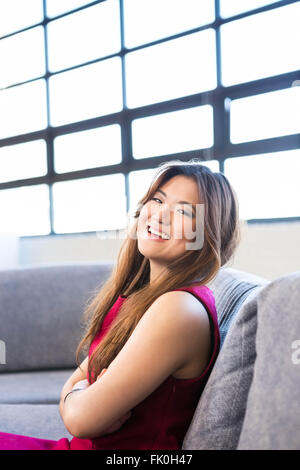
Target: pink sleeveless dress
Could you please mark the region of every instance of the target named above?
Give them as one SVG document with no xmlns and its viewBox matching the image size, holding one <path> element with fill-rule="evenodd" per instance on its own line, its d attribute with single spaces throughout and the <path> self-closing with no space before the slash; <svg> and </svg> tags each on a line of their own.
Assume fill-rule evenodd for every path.
<svg viewBox="0 0 300 470">
<path fill-rule="evenodd" d="M 80 439 L 75 437 L 70 440 L 63 438 L 57 441 L 5 433 L 0 433 L 0 449 L 19 450 L 176 450 L 181 449 L 183 440 L 191 421 L 200 397 L 216 359 L 220 348 L 220 336 L 214 297 L 212 291 L 206 286 L 198 286 L 194 287 L 182 287 L 174 290 L 182 290 L 190 292 L 202 303 L 206 310 L 210 321 L 211 331 L 211 354 L 209 362 L 199 377 L 188 379 L 178 379 L 171 375 L 152 393 L 131 410 L 131 417 L 115 432 L 91 439 Z M 113 306 L 107 314 L 98 333 L 90 347 L 89 356 L 102 339 L 126 298 L 120 295 Z"/>
</svg>

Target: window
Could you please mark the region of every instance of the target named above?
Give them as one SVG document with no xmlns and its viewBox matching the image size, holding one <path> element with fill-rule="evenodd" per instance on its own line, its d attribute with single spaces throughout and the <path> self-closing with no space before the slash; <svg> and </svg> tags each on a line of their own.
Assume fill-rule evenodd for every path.
<svg viewBox="0 0 300 470">
<path fill-rule="evenodd" d="M 121 47 L 120 40 L 119 7 L 118 0 L 103 2 L 90 8 L 85 9 L 71 15 L 65 16 L 49 23 L 48 29 L 49 65 L 50 71 L 57 71 L 119 52 Z M 81 30 L 85 34 L 78 34 Z"/>
<path fill-rule="evenodd" d="M 83 179 L 64 182 L 54 183 L 53 188 L 54 214 L 54 225 L 56 233 L 81 232 L 89 231 L 112 230 L 121 228 L 125 228 L 126 215 L 125 202 L 125 189 L 124 176 L 120 174 Z"/>
<path fill-rule="evenodd" d="M 46 8 L 47 16 L 51 18 L 55 17 L 70 11 L 78 8 L 82 6 L 87 5 L 92 2 L 89 1 L 91 0 L 46 0 Z"/>
<path fill-rule="evenodd" d="M 23 0 L 1 0 L 0 5 L 0 37 L 4 36 L 19 30 L 29 27 L 38 23 L 42 21 L 44 16 L 43 13 L 43 0 L 26 0 L 26 2 Z"/>
<path fill-rule="evenodd" d="M 300 87 L 293 87 L 287 89 L 256 95 L 231 101 L 231 142 L 235 143 L 251 141 L 292 134 L 300 133 Z"/>
<path fill-rule="evenodd" d="M 197 158 L 214 171 L 221 171 L 231 179 L 241 199 L 242 217 L 250 221 L 269 220 L 300 217 L 296 191 L 296 177 L 299 173 L 300 121 L 300 31 L 299 27 L 300 5 L 299 0 L 187 0 L 9 0 L 2 0 L 0 6 L 0 214 L 5 227 L 21 236 L 35 236 L 122 229 L 126 227 L 128 213 L 134 211 L 158 166 L 168 160 Z M 279 199 L 278 185 L 284 186 L 283 197 Z"/>
<path fill-rule="evenodd" d="M 55 75 L 50 78 L 50 120 L 52 125 L 56 126 L 64 124 L 92 118 L 121 111 L 122 107 L 121 63 L 119 58 L 115 57 L 110 59 L 58 74 Z"/>
<path fill-rule="evenodd" d="M 47 174 L 47 166 L 46 143 L 44 140 L 36 140 L 34 141 L 8 146 L 0 148 L 0 183 L 42 176 Z"/>
<path fill-rule="evenodd" d="M 20 134 L 24 134 L 43 129 L 47 126 L 46 95 L 45 79 L 30 82 L 14 87 L 0 90 L 0 139 Z"/>
<path fill-rule="evenodd" d="M 240 14 L 244 12 L 250 11 L 276 2 L 280 2 L 281 0 L 225 0 L 220 0 L 220 7 L 221 17 L 225 18 Z"/>
<path fill-rule="evenodd" d="M 188 0 L 188 6 L 184 0 L 124 0 L 124 14 L 125 44 L 127 48 L 131 48 L 148 43 L 205 25 L 213 22 L 215 18 L 214 0 L 206 0 L 205 2 L 197 0 Z"/>
<path fill-rule="evenodd" d="M 300 69 L 300 55 L 297 49 L 300 42 L 299 24 L 300 12 L 300 2 L 290 5 L 250 16 L 224 24 L 221 28 L 222 58 L 222 81 L 225 86 L 251 81 Z"/>
<path fill-rule="evenodd" d="M 12 84 L 26 81 L 36 77 L 43 76 L 45 72 L 44 39 L 43 27 L 39 26 L 16 35 L 10 36 L 0 41 L 0 61 L 1 65 L 0 86 L 5 87 Z"/>
<path fill-rule="evenodd" d="M 127 105 L 131 108 L 190 95 L 215 88 L 216 82 L 215 36 L 213 30 L 209 29 L 204 31 L 165 42 L 127 54 L 126 61 Z"/>
<path fill-rule="evenodd" d="M 299 216 L 300 210 L 299 188 L 300 160 L 300 150 L 293 150 L 295 151 L 279 152 L 271 154 L 265 154 L 226 159 L 225 164 L 225 171 L 230 181 L 234 187 L 237 193 L 239 201 L 241 218 L 245 220 L 250 219 L 259 219 L 295 217 Z"/>
<path fill-rule="evenodd" d="M 120 125 L 113 125 L 69 134 L 56 137 L 54 141 L 55 172 L 60 173 L 81 170 L 120 163 L 122 158 L 121 149 L 121 134 Z"/>
<path fill-rule="evenodd" d="M 132 126 L 133 156 L 138 159 L 170 154 L 210 147 L 213 145 L 213 110 L 212 106 L 207 105 L 205 106 L 197 107 L 134 120 Z"/>
<path fill-rule="evenodd" d="M 1 222 L 6 231 L 20 235 L 18 236 L 41 235 L 47 235 L 50 231 L 49 208 L 49 187 L 43 183 L 42 185 L 26 186 L 17 188 L 3 189 L 0 192 L 0 214 Z"/>
</svg>

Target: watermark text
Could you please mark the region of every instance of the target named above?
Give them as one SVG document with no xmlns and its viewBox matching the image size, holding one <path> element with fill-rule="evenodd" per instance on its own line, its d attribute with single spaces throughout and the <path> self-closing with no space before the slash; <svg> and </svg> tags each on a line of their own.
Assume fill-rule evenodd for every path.
<svg viewBox="0 0 300 470">
<path fill-rule="evenodd" d="M 6 346 L 4 341 L 2 340 L 0 340 L 0 364 L 6 364 Z"/>
<path fill-rule="evenodd" d="M 300 364 L 300 340 L 294 340 L 291 345 L 292 349 L 296 350 L 292 353 L 291 357 L 291 360 L 294 365 L 296 365 Z"/>
</svg>

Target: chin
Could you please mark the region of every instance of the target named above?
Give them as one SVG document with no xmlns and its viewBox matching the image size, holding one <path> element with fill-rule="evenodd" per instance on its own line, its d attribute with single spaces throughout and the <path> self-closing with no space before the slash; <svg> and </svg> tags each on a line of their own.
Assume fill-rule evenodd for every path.
<svg viewBox="0 0 300 470">
<path fill-rule="evenodd" d="M 137 247 L 140 253 L 147 258 L 148 258 L 154 255 L 155 253 L 154 248 L 149 246 L 149 242 L 147 245 L 147 240 L 144 240 L 138 239 Z"/>
</svg>

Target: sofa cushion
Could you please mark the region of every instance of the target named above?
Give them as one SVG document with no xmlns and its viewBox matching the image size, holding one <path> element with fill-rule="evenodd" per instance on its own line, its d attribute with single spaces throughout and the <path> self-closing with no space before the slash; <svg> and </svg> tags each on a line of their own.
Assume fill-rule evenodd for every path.
<svg viewBox="0 0 300 470">
<path fill-rule="evenodd" d="M 255 362 L 253 380 L 249 392 L 246 413 L 237 449 L 262 450 L 300 450 L 300 412 L 299 401 L 300 377 L 300 271 L 278 278 L 266 287 L 258 297 L 258 323 L 256 339 L 256 351 L 257 357 Z"/>
<path fill-rule="evenodd" d="M 220 332 L 220 346 L 222 347 L 224 341 L 230 326 L 234 318 L 244 302 L 251 292 L 256 290 L 258 286 L 266 285 L 269 281 L 263 278 L 247 272 L 230 268 L 223 267 L 219 271 L 215 279 L 207 284 L 214 294 Z"/>
<path fill-rule="evenodd" d="M 109 263 L 103 263 L 91 264 L 47 265 L 0 271 L 0 319 L 1 329 L 0 338 L 6 345 L 6 364 L 0 364 L 0 372 L 23 370 L 67 368 L 75 366 L 75 351 L 83 332 L 82 327 L 82 318 L 85 305 L 96 289 L 102 285 L 111 272 L 113 264 Z"/>
<path fill-rule="evenodd" d="M 256 300 L 258 294 L 269 281 L 257 277 L 251 284 L 249 276 L 245 273 L 244 282 L 242 273 L 232 270 L 222 270 L 215 284 L 210 285 L 215 294 L 219 321 L 223 323 L 223 345 L 201 397 L 189 428 L 184 439 L 182 448 L 186 450 L 191 449 L 206 450 L 222 449 L 227 450 L 236 449 L 245 413 L 245 405 L 252 377 L 255 356 L 256 312 Z M 233 295 L 234 301 L 230 296 L 232 291 Z M 243 299 L 243 303 L 241 307 L 241 299 Z"/>
<path fill-rule="evenodd" d="M 64 425 L 59 413 L 59 409 L 57 405 L 50 405 L 8 404 L 0 404 L 0 417 L 1 415 L 0 431 L 3 432 L 17 434 L 45 439 L 56 440 L 63 438 L 73 439 L 72 437 L 68 432 Z"/>
<path fill-rule="evenodd" d="M 36 371 L 26 372 L 19 372 L 0 374 L 0 403 L 21 404 L 32 403 L 47 403 L 58 404 L 60 399 L 60 394 L 63 386 L 66 381 L 71 375 L 75 369 L 68 369 L 66 370 Z"/>
</svg>

